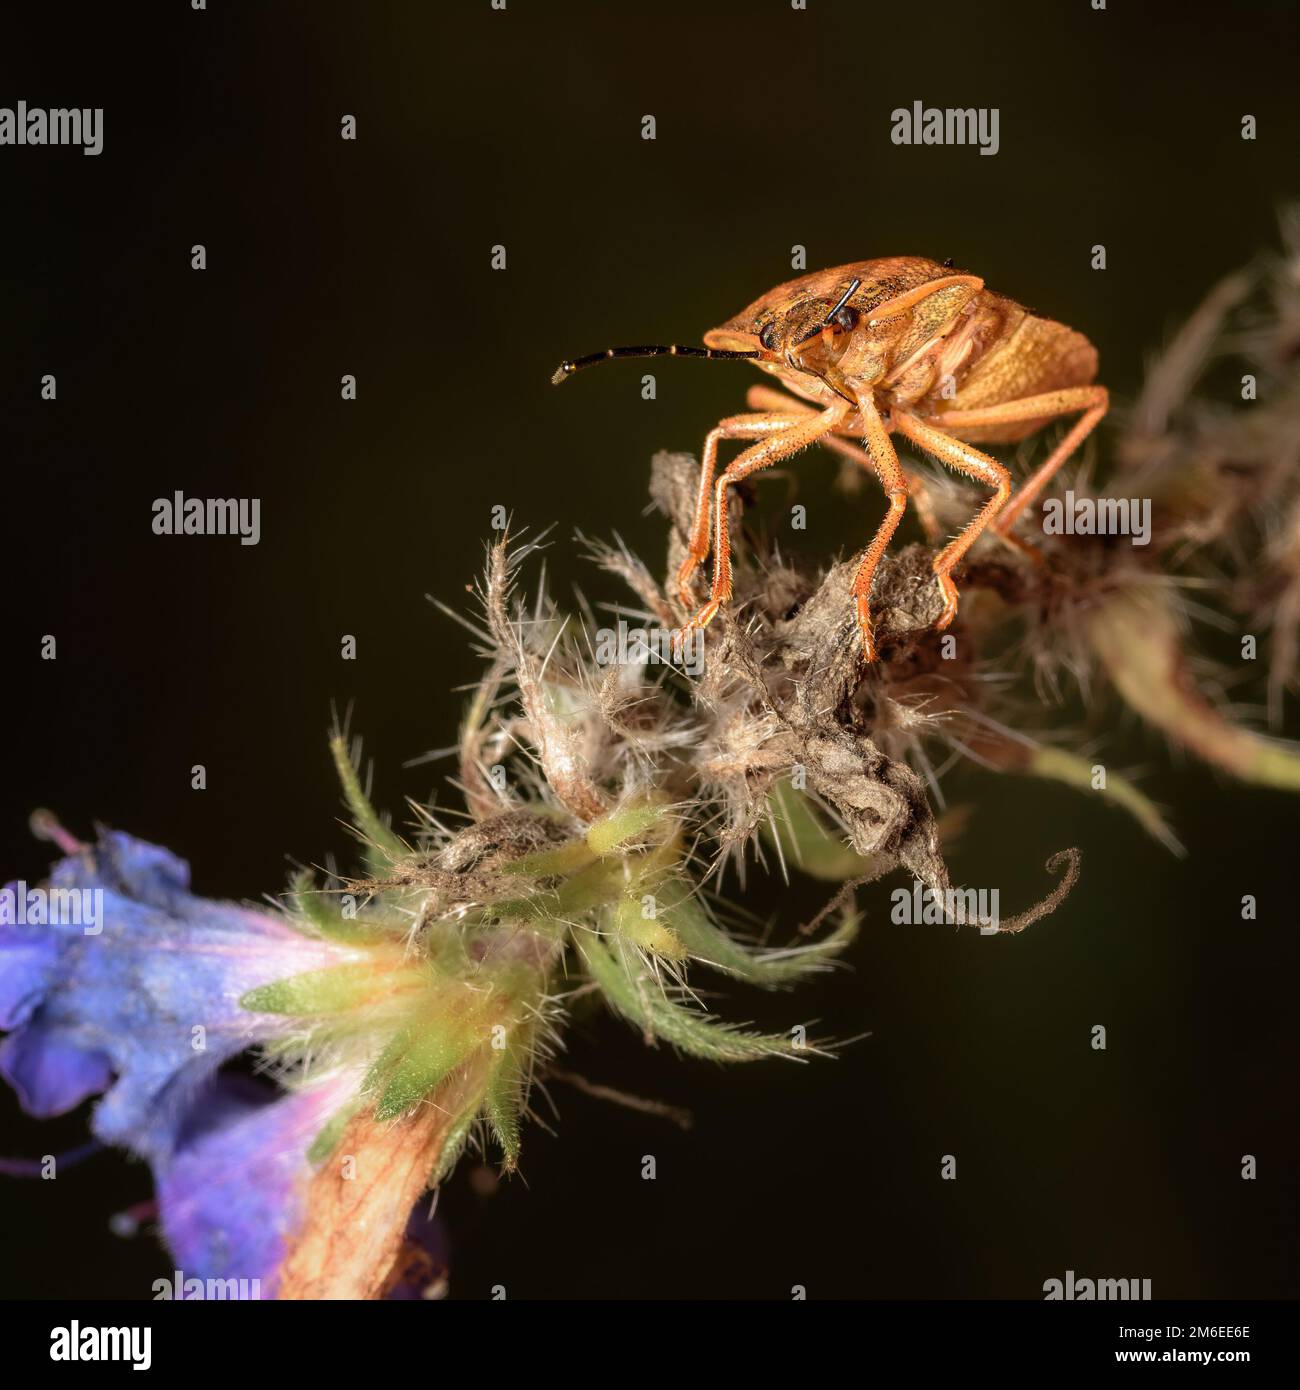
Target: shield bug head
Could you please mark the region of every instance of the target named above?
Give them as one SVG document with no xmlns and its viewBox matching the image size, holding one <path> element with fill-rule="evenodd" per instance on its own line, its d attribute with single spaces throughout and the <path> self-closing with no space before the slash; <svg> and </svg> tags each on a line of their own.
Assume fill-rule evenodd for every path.
<svg viewBox="0 0 1300 1390">
<path fill-rule="evenodd" d="M 756 340 L 762 353 L 758 364 L 779 375 L 789 372 L 806 372 L 830 382 L 852 345 L 862 319 L 862 311 L 852 301 L 863 283 L 859 277 L 853 277 L 834 299 L 821 295 L 797 295 L 784 302 L 779 302 L 752 317 L 748 336 Z M 711 345 L 729 338 L 728 328 L 707 333 L 704 340 Z"/>
</svg>

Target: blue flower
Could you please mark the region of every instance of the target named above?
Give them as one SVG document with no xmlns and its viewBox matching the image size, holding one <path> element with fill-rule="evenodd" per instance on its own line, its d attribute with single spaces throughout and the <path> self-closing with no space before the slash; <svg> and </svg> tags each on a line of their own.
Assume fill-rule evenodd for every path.
<svg viewBox="0 0 1300 1390">
<path fill-rule="evenodd" d="M 357 1076 L 337 1073 L 306 1090 L 285 1094 L 243 1076 L 221 1076 L 203 1099 L 170 1160 L 157 1173 L 157 1191 L 163 1234 L 181 1272 L 205 1279 L 260 1280 L 260 1297 L 274 1297 L 280 1264 L 302 1218 L 307 1184 L 313 1172 L 306 1156 L 312 1141 L 339 1107 L 346 1104 L 357 1086 Z"/>
<path fill-rule="evenodd" d="M 55 826 L 45 827 L 67 852 L 40 889 L 10 884 L 0 896 L 0 1027 L 9 1031 L 0 1046 L 0 1071 L 30 1115 L 46 1117 L 66 1112 L 91 1096 L 102 1095 L 90 1118 L 95 1137 L 146 1159 L 153 1168 L 163 1233 L 184 1278 L 260 1280 L 262 1296 L 273 1296 L 284 1250 L 303 1214 L 311 1142 L 335 1112 L 348 1104 L 360 1081 L 356 1070 L 331 1072 L 290 1093 L 236 1074 L 217 1074 L 224 1061 L 294 1025 L 281 1015 L 245 1011 L 238 1002 L 250 990 L 287 977 L 361 959 L 354 950 L 295 931 L 287 920 L 269 912 L 203 899 L 190 893 L 188 864 L 166 850 L 123 834 L 101 830 L 94 846 L 81 845 Z"/>
<path fill-rule="evenodd" d="M 159 1173 L 157 1186 L 161 1225 L 179 1272 L 205 1279 L 261 1281 L 257 1296 L 269 1299 L 277 1294 L 282 1263 L 301 1228 L 314 1169 L 307 1158 L 309 1148 L 330 1119 L 351 1106 L 362 1074 L 344 1069 L 318 1079 L 308 1087 L 286 1095 L 244 1076 L 219 1077 L 204 1105 L 198 1108 L 200 1128 L 184 1133 L 170 1162 Z M 400 1253 L 383 1294 L 389 1300 L 417 1300 L 440 1294 L 448 1263 L 446 1229 L 420 1202 L 410 1214 Z"/>
<path fill-rule="evenodd" d="M 80 920 L 35 924 L 15 920 L 12 909 L 0 916 L 0 1026 L 12 1030 L 0 1047 L 0 1073 L 15 1090 L 25 1110 L 39 1118 L 61 1113 L 102 1092 L 90 1126 L 98 1138 L 163 1165 L 192 1121 L 191 1107 L 212 1098 L 210 1083 L 222 1063 L 285 1027 L 283 1018 L 241 1010 L 239 1000 L 250 988 L 355 958 L 347 949 L 303 935 L 269 912 L 203 899 L 189 892 L 189 866 L 168 851 L 119 832 L 101 831 L 94 846 L 79 846 L 52 869 L 48 889 L 96 893 L 99 932 L 90 934 Z"/>
</svg>

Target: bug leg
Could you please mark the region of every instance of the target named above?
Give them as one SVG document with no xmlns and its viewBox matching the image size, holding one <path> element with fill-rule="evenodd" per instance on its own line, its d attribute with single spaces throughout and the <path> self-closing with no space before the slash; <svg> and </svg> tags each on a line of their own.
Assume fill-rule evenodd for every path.
<svg viewBox="0 0 1300 1390">
<path fill-rule="evenodd" d="M 950 573 L 981 533 L 1004 505 L 1011 491 L 1010 476 L 1005 467 L 973 446 L 946 434 L 915 417 L 904 413 L 895 413 L 892 420 L 896 428 L 921 448 L 949 467 L 992 486 L 995 492 L 961 533 L 944 548 L 934 562 L 934 570 L 944 603 L 943 611 L 933 626 L 940 630 L 946 628 L 957 614 L 958 592 Z"/>
<path fill-rule="evenodd" d="M 941 528 L 936 515 L 932 494 L 923 477 L 916 473 L 902 468 L 891 445 L 890 452 L 903 478 L 908 494 L 914 502 L 917 517 L 928 542 L 935 544 L 941 535 Z M 864 447 L 852 442 L 852 437 L 828 435 L 820 441 L 857 465 L 875 468 Z M 889 431 L 888 426 L 882 421 L 882 426 L 887 438 Z"/>
<path fill-rule="evenodd" d="M 870 607 L 870 596 L 875 573 L 906 508 L 909 494 L 908 482 L 870 392 L 859 398 L 865 437 L 867 447 L 866 457 L 888 498 L 889 508 L 864 554 L 852 587 L 863 655 L 866 662 L 873 662 L 877 657 Z"/>
<path fill-rule="evenodd" d="M 927 540 L 932 544 L 937 543 L 941 532 L 931 492 L 922 476 L 908 470 L 902 469 L 908 492 L 915 504 L 917 516 Z M 816 414 L 816 408 L 785 393 L 768 387 L 754 386 L 747 392 L 747 403 L 756 409 L 785 411 L 794 414 L 810 416 Z M 862 445 L 852 442 L 862 437 L 859 431 L 851 429 L 841 433 L 828 433 L 818 442 L 859 467 L 872 468 L 872 463 Z"/>
<path fill-rule="evenodd" d="M 691 617 L 682 632 L 706 626 L 732 594 L 730 545 L 726 491 L 728 487 L 755 472 L 773 465 L 815 442 L 842 421 L 852 408 L 848 402 L 838 401 L 827 409 L 811 417 L 786 420 L 781 428 L 742 452 L 714 482 L 713 513 L 713 544 L 714 560 L 713 581 L 710 600 Z"/>
<path fill-rule="evenodd" d="M 948 411 L 934 419 L 944 428 L 1011 424 L 1083 411 L 1082 415 L 1049 456 L 1016 492 L 993 526 L 994 532 L 1040 559 L 1042 555 L 1026 543 L 1014 541 L 1009 532 L 1024 511 L 1040 494 L 1054 475 L 1074 453 L 1108 410 L 1108 391 L 1100 385 L 1062 389 L 978 409 Z"/>
<path fill-rule="evenodd" d="M 784 429 L 799 421 L 794 414 L 763 413 L 725 417 L 706 437 L 701 458 L 701 472 L 687 554 L 678 571 L 676 582 L 682 604 L 689 611 L 696 603 L 690 586 L 695 569 L 708 557 L 710 537 L 710 501 L 719 444 L 723 439 L 756 439 Z"/>
</svg>

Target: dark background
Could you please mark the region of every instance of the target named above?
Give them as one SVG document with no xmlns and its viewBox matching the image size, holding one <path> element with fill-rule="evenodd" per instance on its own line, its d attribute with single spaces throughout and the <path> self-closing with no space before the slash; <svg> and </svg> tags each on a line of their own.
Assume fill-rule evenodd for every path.
<svg viewBox="0 0 1300 1390">
<path fill-rule="evenodd" d="M 546 382 L 558 359 L 616 342 L 691 340 L 788 275 L 791 244 L 806 244 L 810 268 L 892 253 L 948 257 L 1096 341 L 1112 396 L 1132 397 L 1145 360 L 1214 280 L 1275 240 L 1276 210 L 1296 189 L 1295 16 L 1288 4 L 863 4 L 525 3 L 211 4 L 205 14 L 174 4 L 48 4 L 4 17 L 0 104 L 104 106 L 105 152 L 0 148 L 0 460 L 3 464 L 7 703 L 0 869 L 35 881 L 51 856 L 25 829 L 30 808 L 49 805 L 82 834 L 99 818 L 190 858 L 199 892 L 250 899 L 283 886 L 289 863 L 349 852 L 325 741 L 331 701 L 354 704 L 384 803 L 431 795 L 454 804 L 443 766 L 402 764 L 453 739 L 463 685 L 480 669 L 464 637 L 423 596 L 458 602 L 477 570 L 495 503 L 531 529 L 557 523 L 548 564 L 558 587 L 622 599 L 579 558 L 571 533 L 620 534 L 659 566 L 662 523 L 644 513 L 648 458 L 656 448 L 693 449 L 756 377 L 743 366 L 659 363 L 657 401 L 642 402 L 637 367 L 596 372 L 556 393 Z M 718 1069 L 651 1051 L 614 1019 L 584 1019 L 571 1030 L 568 1064 L 590 1078 L 693 1108 L 691 1135 L 556 1086 L 558 1127 L 527 1132 L 522 1177 L 483 1197 L 463 1170 L 442 1195 L 456 1295 L 560 1296 L 813 1297 L 1036 1297 L 1050 1276 L 1151 1277 L 1156 1297 L 1296 1294 L 1295 802 L 1188 766 L 1111 708 L 1110 766 L 1144 765 L 1191 851 L 1181 863 L 1097 802 L 1050 787 L 956 772 L 947 795 L 978 810 L 951 858 L 955 879 L 1001 885 L 1005 911 L 1039 897 L 1050 852 L 1079 844 L 1085 877 L 1063 910 L 1014 942 L 888 924 L 888 885 L 873 889 L 852 970 L 774 1000 L 729 993 L 728 1014 L 869 1036 L 829 1063 Z M 0 1181 L 3 1289 L 13 1296 L 140 1295 L 171 1263 L 153 1241 L 111 1236 L 108 1216 L 149 1195 L 148 1170 L 105 1154 L 51 1183 Z M 262 498 L 262 543 L 154 537 L 150 503 L 175 491 Z M 893 146 L 888 112 L 913 102 L 1001 108 L 1001 151 Z M 836 500 L 833 461 L 816 451 L 795 468 L 814 555 L 865 541 L 883 504 Z M 3 1153 L 52 1153 L 80 1142 L 84 1113 L 36 1126 L 4 1091 Z M 786 932 L 825 896 L 818 885 L 765 886 L 752 902 Z M 359 401 L 339 400 L 342 373 L 358 375 Z M 38 400 L 43 373 L 58 375 L 58 402 Z M 359 661 L 339 660 L 341 634 L 358 636 Z M 343 112 L 358 117 L 357 143 L 338 139 Z M 58 661 L 38 659 L 43 633 L 58 635 Z M 1240 1180 L 1241 1154 L 1258 1155 L 1259 1180 Z M 1244 892 L 1258 896 L 1259 921 L 1239 920 Z M 194 242 L 209 248 L 206 273 L 188 268 Z M 958 1156 L 958 1181 L 938 1179 L 944 1153 Z M 208 790 L 189 790 L 193 763 L 207 764 Z M 508 271 L 488 268 L 493 243 L 508 247 Z M 1108 246 L 1108 270 L 1088 268 L 1094 242 Z M 659 1180 L 641 1181 L 640 1156 L 654 1152 Z M 1094 1023 L 1108 1026 L 1108 1051 L 1088 1047 Z M 1260 121 L 1255 143 L 1239 139 L 1245 112 Z"/>
</svg>

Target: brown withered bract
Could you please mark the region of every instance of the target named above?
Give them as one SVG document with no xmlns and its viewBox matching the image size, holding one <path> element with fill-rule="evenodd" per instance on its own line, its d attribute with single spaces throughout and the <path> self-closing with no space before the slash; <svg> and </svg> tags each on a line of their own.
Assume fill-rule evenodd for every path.
<svg viewBox="0 0 1300 1390">
<path fill-rule="evenodd" d="M 978 277 L 920 257 L 893 257 L 858 262 L 802 276 L 770 291 L 730 320 L 705 334 L 703 348 L 674 345 L 612 348 L 560 365 L 554 383 L 597 361 L 665 355 L 751 361 L 786 389 L 755 387 L 747 395 L 752 412 L 723 418 L 705 439 L 689 550 L 676 578 L 685 605 L 693 609 L 692 577 L 713 550 L 711 595 L 686 626 L 704 627 L 733 595 L 726 488 L 818 441 L 837 449 L 876 474 L 890 507 L 860 561 L 851 590 L 865 659 L 875 660 L 877 648 L 870 604 L 875 573 L 912 495 L 932 539 L 937 539 L 922 483 L 902 469 L 890 436 L 896 432 L 942 463 L 993 488 L 993 494 L 960 533 L 939 551 L 932 564 L 943 602 L 934 626 L 946 629 L 956 614 L 958 595 L 951 573 L 986 526 L 1037 562 L 1039 552 L 1010 533 L 1016 521 L 1107 411 L 1108 391 L 1094 382 L 1098 354 L 1085 336 L 986 288 Z M 1065 437 L 1013 497 L 1008 470 L 975 444 L 1017 442 L 1057 417 L 1080 415 Z M 731 440 L 753 441 L 715 478 L 719 443 Z"/>
</svg>

